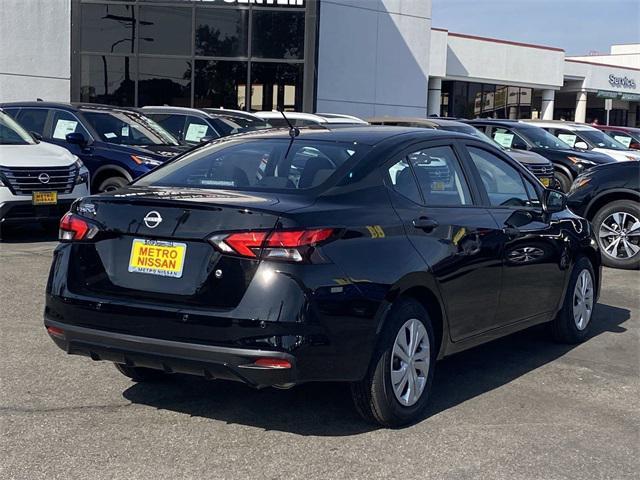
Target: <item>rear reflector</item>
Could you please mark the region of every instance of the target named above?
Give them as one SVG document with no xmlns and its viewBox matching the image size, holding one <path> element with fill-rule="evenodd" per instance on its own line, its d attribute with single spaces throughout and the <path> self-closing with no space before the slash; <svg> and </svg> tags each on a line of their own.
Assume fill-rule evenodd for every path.
<svg viewBox="0 0 640 480">
<path fill-rule="evenodd" d="M 292 367 L 290 362 L 288 360 L 273 358 L 262 358 L 255 361 L 253 365 L 264 368 L 281 369 L 289 369 Z"/>
<path fill-rule="evenodd" d="M 65 339 L 65 335 L 63 330 L 57 327 L 52 326 L 48 326 L 47 329 L 48 334 L 54 337 L 62 339 Z"/>
<path fill-rule="evenodd" d="M 331 227 L 322 229 L 291 230 L 267 232 L 263 231 L 251 232 L 241 232 L 224 235 L 215 235 L 209 240 L 224 253 L 234 253 L 245 257 L 256 258 L 261 255 L 266 258 L 298 262 L 302 261 L 304 248 L 313 246 L 330 238 L 335 231 Z"/>
</svg>

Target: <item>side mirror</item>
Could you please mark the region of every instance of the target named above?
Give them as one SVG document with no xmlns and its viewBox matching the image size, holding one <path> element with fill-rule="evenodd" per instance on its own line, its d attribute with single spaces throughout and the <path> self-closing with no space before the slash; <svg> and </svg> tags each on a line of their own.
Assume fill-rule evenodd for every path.
<svg viewBox="0 0 640 480">
<path fill-rule="evenodd" d="M 543 202 L 543 208 L 545 212 L 549 214 L 559 212 L 565 209 L 567 205 L 567 198 L 565 194 L 559 191 L 550 189 L 546 189 L 544 193 Z"/>
<path fill-rule="evenodd" d="M 73 132 L 68 134 L 67 134 L 65 138 L 67 143 L 72 144 L 78 145 L 82 147 L 83 147 L 87 144 L 87 140 L 81 132 Z"/>
<path fill-rule="evenodd" d="M 217 137 L 209 136 L 204 136 L 206 137 L 202 137 L 199 141 L 200 144 L 203 144 L 208 143 L 214 140 Z"/>
<path fill-rule="evenodd" d="M 583 141 L 578 141 L 574 144 L 574 148 L 580 149 L 583 150 L 588 150 L 589 148 L 587 143 Z"/>
<path fill-rule="evenodd" d="M 29 132 L 33 138 L 37 141 L 42 141 L 43 137 L 42 135 L 37 132 L 33 131 L 32 131 L 30 132 Z"/>
</svg>

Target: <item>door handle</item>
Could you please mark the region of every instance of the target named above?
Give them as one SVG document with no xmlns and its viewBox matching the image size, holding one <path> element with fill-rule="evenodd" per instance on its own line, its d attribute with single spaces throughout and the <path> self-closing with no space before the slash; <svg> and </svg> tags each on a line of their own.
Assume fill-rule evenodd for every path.
<svg viewBox="0 0 640 480">
<path fill-rule="evenodd" d="M 419 217 L 421 218 L 414 219 L 412 223 L 413 223 L 414 228 L 420 229 L 426 232 L 429 232 L 436 228 L 439 225 L 437 221 L 426 217 Z"/>
</svg>

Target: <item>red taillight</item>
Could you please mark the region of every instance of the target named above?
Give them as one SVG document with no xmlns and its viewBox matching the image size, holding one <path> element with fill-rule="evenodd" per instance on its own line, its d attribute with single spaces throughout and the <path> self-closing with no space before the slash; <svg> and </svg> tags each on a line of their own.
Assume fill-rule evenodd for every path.
<svg viewBox="0 0 640 480">
<path fill-rule="evenodd" d="M 254 362 L 254 365 L 260 367 L 264 368 L 281 369 L 289 369 L 293 366 L 291 364 L 288 360 L 273 358 L 260 358 Z"/>
<path fill-rule="evenodd" d="M 296 230 L 265 232 L 241 232 L 224 235 L 215 235 L 209 240 L 225 253 L 234 253 L 245 257 L 256 258 L 260 255 L 264 258 L 300 262 L 304 259 L 302 250 L 315 245 L 330 238 L 335 230 L 331 228 L 323 229 Z"/>
<path fill-rule="evenodd" d="M 69 212 L 61 218 L 59 229 L 59 241 L 66 241 L 89 239 L 93 237 L 97 231 L 96 227 L 93 226 L 82 218 Z"/>
<path fill-rule="evenodd" d="M 65 335 L 63 330 L 57 327 L 52 326 L 48 326 L 47 329 L 48 334 L 54 337 L 62 339 L 65 339 Z"/>
</svg>

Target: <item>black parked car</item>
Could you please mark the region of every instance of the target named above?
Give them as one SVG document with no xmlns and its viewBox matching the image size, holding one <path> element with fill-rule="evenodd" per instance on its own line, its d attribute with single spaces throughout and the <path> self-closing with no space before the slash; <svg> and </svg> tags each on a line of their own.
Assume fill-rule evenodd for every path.
<svg viewBox="0 0 640 480">
<path fill-rule="evenodd" d="M 12 116 L 25 128 L 38 138 L 64 147 L 79 158 L 91 173 L 91 192 L 114 191 L 166 161 L 187 150 L 187 146 L 182 146 L 171 134 L 147 117 L 130 109 L 102 105 L 47 102 L 38 101 L 0 104 L 4 111 Z"/>
<path fill-rule="evenodd" d="M 510 148 L 504 147 L 490 138 L 481 130 L 463 122 L 446 118 L 435 118 L 391 117 L 386 116 L 368 119 L 368 122 L 373 125 L 402 126 L 408 127 L 431 128 L 464 133 L 480 138 L 503 150 L 510 156 L 521 163 L 535 175 L 545 187 L 555 187 L 553 164 L 546 158 L 536 153 L 525 150 L 514 150 Z"/>
<path fill-rule="evenodd" d="M 247 112 L 233 113 L 237 111 L 206 109 L 197 109 L 180 107 L 160 106 L 148 106 L 142 108 L 141 112 L 155 121 L 181 141 L 191 145 L 197 145 L 203 142 L 238 133 L 260 129 L 271 128 L 268 124 L 258 117 Z"/>
<path fill-rule="evenodd" d="M 640 268 L 640 165 L 636 162 L 620 162 L 593 168 L 578 177 L 572 186 L 568 199 L 570 209 L 591 221 L 601 250 L 604 264 L 615 268 L 636 269 Z"/>
<path fill-rule="evenodd" d="M 310 381 L 351 381 L 354 401 L 364 417 L 388 426 L 403 425 L 420 417 L 428 400 L 437 359 L 536 324 L 549 322 L 557 340 L 577 343 L 587 337 L 601 278 L 600 256 L 588 222 L 566 209 L 563 193 L 544 189 L 530 172 L 501 151 L 471 136 L 436 130 L 389 127 L 360 127 L 338 129 L 303 129 L 297 138 L 282 130 L 227 137 L 170 162 L 118 192 L 90 197 L 76 203 L 61 223 L 61 245 L 56 249 L 47 288 L 45 324 L 54 342 L 69 353 L 115 362 L 120 372 L 138 381 L 178 372 L 239 381 L 255 387 L 287 387 Z M 447 181 L 431 178 L 432 169 L 445 163 L 451 174 Z"/>
<path fill-rule="evenodd" d="M 484 119 L 467 120 L 466 122 L 482 130 L 490 137 L 505 147 L 516 150 L 526 150 L 535 152 L 549 159 L 554 164 L 555 176 L 562 192 L 568 192 L 574 179 L 581 173 L 594 166 L 617 161 L 605 154 L 570 148 L 571 147 L 543 129 L 534 125 L 516 121 Z"/>
</svg>

